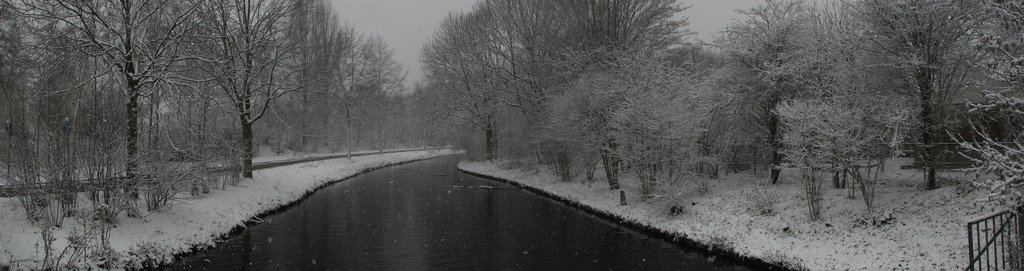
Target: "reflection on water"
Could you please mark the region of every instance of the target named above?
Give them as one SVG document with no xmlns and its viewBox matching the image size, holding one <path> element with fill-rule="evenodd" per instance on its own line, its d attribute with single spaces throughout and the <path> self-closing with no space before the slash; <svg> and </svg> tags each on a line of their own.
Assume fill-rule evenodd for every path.
<svg viewBox="0 0 1024 271">
<path fill-rule="evenodd" d="M 457 158 L 450 157 L 419 162 L 378 170 L 325 188 L 294 207 L 264 219 L 264 223 L 251 227 L 214 248 L 180 260 L 168 269 L 179 270 L 657 270 L 747 270 L 737 264 L 711 260 L 699 254 L 682 250 L 669 243 L 634 232 L 558 203 L 507 185 L 460 173 L 456 170 Z"/>
</svg>

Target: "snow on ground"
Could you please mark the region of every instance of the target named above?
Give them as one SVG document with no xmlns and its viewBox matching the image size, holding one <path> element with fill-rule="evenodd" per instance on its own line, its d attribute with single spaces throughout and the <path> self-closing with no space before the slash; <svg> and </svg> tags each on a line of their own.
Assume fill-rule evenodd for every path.
<svg viewBox="0 0 1024 271">
<path fill-rule="evenodd" d="M 242 180 L 239 186 L 221 190 L 214 190 L 209 194 L 177 201 L 163 211 L 146 214 L 143 218 L 129 218 L 122 215 L 119 222 L 110 234 L 112 247 L 128 265 L 138 267 L 144 261 L 166 262 L 173 259 L 173 255 L 190 251 L 194 248 L 215 245 L 215 240 L 258 215 L 299 200 L 306 194 L 325 184 L 354 175 L 365 170 L 397 163 L 456 153 L 451 150 L 431 150 L 395 153 L 325 160 L 259 170 L 255 171 L 253 180 Z M 42 259 L 40 228 L 28 222 L 22 209 L 15 198 L 0 198 L 0 266 L 12 264 L 16 270 L 19 264 L 30 264 L 30 259 Z M 71 232 L 82 228 L 76 219 L 67 219 L 64 226 L 56 230 L 56 252 L 67 246 L 67 237 Z M 88 208 L 85 204 L 80 204 L 80 208 Z M 181 197 L 191 197 L 185 192 Z"/>
<path fill-rule="evenodd" d="M 704 244 L 730 249 L 739 254 L 775 263 L 785 262 L 815 270 L 961 270 L 967 265 L 966 220 L 991 212 L 991 208 L 974 202 L 979 192 L 964 183 L 945 183 L 943 188 L 927 191 L 920 189 L 923 182 L 920 173 L 912 170 L 899 170 L 898 164 L 889 165 L 877 189 L 876 206 L 873 215 L 869 214 L 858 192 L 857 199 L 846 199 L 847 190 L 831 188 L 831 177 L 823 186 L 823 222 L 809 222 L 802 184 L 794 172 L 784 171 L 780 183 L 774 186 L 766 183 L 765 177 L 748 173 L 726 175 L 716 179 L 690 177 L 689 184 L 680 189 L 685 213 L 671 217 L 663 204 L 636 202 L 638 188 L 634 177 L 624 173 L 623 186 L 629 200 L 628 206 L 619 206 L 618 191 L 609 191 L 603 177 L 595 177 L 595 182 L 561 182 L 548 170 L 540 166 L 522 166 L 522 162 L 463 162 L 458 166 L 463 170 L 508 180 L 546 191 L 564 198 L 602 210 L 626 219 L 686 236 Z M 759 215 L 755 204 L 766 198 L 775 199 L 774 215 Z M 881 221 L 892 214 L 888 224 L 877 226 L 865 225 L 854 222 L 860 218 L 875 217 Z M 948 173 L 948 177 L 965 177 L 971 174 Z"/>
</svg>

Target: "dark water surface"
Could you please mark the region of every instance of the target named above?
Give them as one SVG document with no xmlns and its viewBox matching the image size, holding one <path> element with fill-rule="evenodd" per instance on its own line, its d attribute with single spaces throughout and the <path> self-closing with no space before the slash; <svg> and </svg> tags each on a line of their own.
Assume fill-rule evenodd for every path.
<svg viewBox="0 0 1024 271">
<path fill-rule="evenodd" d="M 263 223 L 249 228 L 213 248 L 180 260 L 166 269 L 173 270 L 749 270 L 738 264 L 711 260 L 698 253 L 685 251 L 672 244 L 611 223 L 573 208 L 514 187 L 457 172 L 458 157 L 445 157 L 377 170 L 327 187 L 289 209 L 265 218 Z"/>
</svg>

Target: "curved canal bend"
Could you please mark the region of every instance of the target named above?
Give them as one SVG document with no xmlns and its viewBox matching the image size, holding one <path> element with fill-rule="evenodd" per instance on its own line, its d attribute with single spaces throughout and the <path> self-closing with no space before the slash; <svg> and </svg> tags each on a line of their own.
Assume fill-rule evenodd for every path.
<svg viewBox="0 0 1024 271">
<path fill-rule="evenodd" d="M 456 167 L 459 157 L 449 156 L 380 169 L 324 188 L 295 206 L 264 218 L 264 222 L 234 235 L 216 247 L 178 260 L 166 270 L 647 270 L 750 270 L 740 264 L 711 259 L 699 253 L 684 250 L 671 243 L 639 233 L 557 202 L 512 186 L 459 172 Z"/>
</svg>

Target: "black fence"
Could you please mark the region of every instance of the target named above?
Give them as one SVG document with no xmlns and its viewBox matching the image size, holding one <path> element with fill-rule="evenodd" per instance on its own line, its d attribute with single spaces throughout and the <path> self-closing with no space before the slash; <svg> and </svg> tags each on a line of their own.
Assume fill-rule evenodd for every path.
<svg viewBox="0 0 1024 271">
<path fill-rule="evenodd" d="M 1019 207 L 1015 210 L 1005 210 L 971 220 L 967 223 L 969 265 L 965 270 L 971 271 L 1008 270 L 1023 270 L 1021 256 L 1022 224 L 1022 218 L 1018 213 L 1023 209 Z"/>
</svg>

